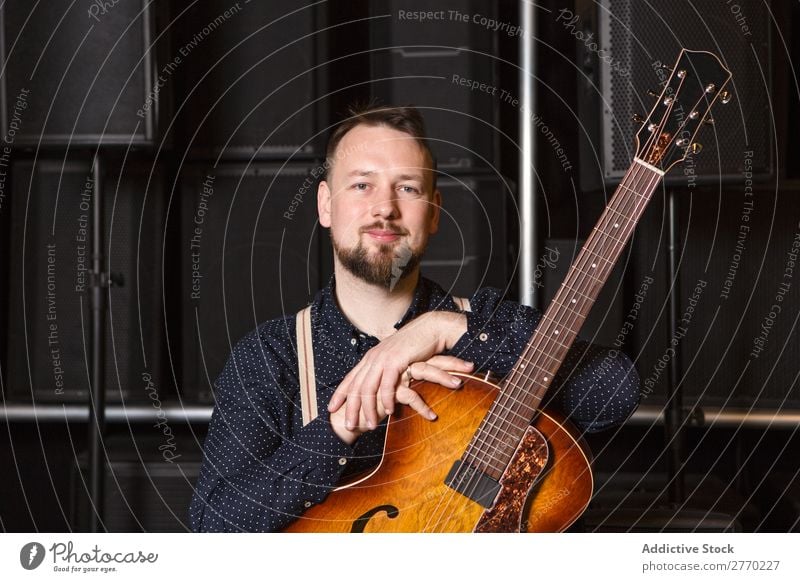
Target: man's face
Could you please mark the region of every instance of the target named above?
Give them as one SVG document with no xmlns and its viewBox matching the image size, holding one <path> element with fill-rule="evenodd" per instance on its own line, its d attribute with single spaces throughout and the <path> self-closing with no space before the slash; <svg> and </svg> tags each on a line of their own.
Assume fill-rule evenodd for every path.
<svg viewBox="0 0 800 582">
<path fill-rule="evenodd" d="M 426 247 L 429 238 L 438 228 L 440 197 L 438 190 L 433 192 L 433 174 L 424 151 L 414 138 L 405 133 L 383 126 L 359 125 L 348 132 L 338 144 L 327 180 L 321 183 L 318 192 L 318 207 L 321 226 L 330 228 L 337 261 L 350 272 L 369 283 L 390 288 L 416 268 Z"/>
</svg>

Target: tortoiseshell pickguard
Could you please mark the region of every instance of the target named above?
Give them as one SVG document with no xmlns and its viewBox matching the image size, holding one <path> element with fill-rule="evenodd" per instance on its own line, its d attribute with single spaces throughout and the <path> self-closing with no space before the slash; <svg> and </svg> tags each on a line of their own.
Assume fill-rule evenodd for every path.
<svg viewBox="0 0 800 582">
<path fill-rule="evenodd" d="M 529 426 L 500 482 L 501 490 L 493 507 L 484 512 L 474 530 L 476 532 L 520 532 L 522 527 L 524 507 L 530 490 L 546 465 L 549 457 L 549 447 L 545 438 L 535 427 Z"/>
</svg>

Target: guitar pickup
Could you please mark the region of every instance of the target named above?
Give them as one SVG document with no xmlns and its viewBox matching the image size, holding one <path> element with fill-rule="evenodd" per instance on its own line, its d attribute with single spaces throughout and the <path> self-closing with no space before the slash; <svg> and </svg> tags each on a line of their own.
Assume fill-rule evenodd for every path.
<svg viewBox="0 0 800 582">
<path fill-rule="evenodd" d="M 445 479 L 445 484 L 465 496 L 486 508 L 491 508 L 500 490 L 501 486 L 499 482 L 459 459 L 454 463 Z"/>
</svg>

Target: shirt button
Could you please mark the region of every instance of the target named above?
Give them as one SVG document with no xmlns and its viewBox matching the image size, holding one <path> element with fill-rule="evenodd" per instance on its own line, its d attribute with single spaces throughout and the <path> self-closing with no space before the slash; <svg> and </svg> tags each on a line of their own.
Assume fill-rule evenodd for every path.
<svg viewBox="0 0 800 582">
<path fill-rule="evenodd" d="M 357 342 L 356 338 L 351 338 L 350 342 L 351 344 L 351 345 L 355 346 Z"/>
<path fill-rule="evenodd" d="M 304 507 L 306 508 L 310 508 L 312 506 L 312 502 L 310 501 L 305 501 L 304 503 Z"/>
<path fill-rule="evenodd" d="M 344 465 L 347 463 L 347 459 L 343 457 L 341 458 L 339 458 L 338 462 L 340 465 Z"/>
<path fill-rule="evenodd" d="M 488 338 L 488 334 L 484 332 L 479 335 L 479 340 L 482 341 L 486 341 Z"/>
</svg>

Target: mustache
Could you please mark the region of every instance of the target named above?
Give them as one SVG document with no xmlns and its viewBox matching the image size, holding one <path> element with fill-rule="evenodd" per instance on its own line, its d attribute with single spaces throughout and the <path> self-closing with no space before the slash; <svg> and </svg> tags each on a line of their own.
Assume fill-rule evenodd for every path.
<svg viewBox="0 0 800 582">
<path fill-rule="evenodd" d="M 394 234 L 401 235 L 405 235 L 409 233 L 406 230 L 395 226 L 390 224 L 378 222 L 361 228 L 359 233 L 365 233 L 372 230 L 383 230 L 388 231 Z"/>
</svg>

